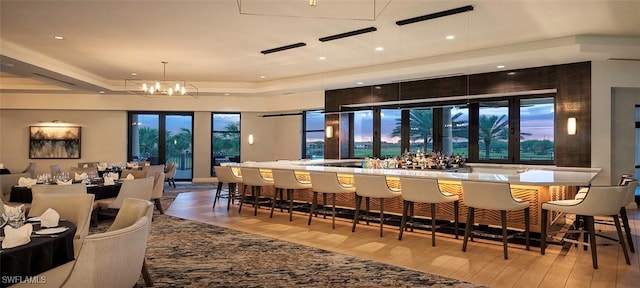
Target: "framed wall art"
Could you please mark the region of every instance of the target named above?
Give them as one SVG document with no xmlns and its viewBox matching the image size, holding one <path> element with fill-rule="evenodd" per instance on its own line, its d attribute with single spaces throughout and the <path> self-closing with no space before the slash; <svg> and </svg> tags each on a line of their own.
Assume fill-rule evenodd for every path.
<svg viewBox="0 0 640 288">
<path fill-rule="evenodd" d="M 29 137 L 29 159 L 77 159 L 81 158 L 81 127 L 73 126 L 30 126 Z"/>
</svg>

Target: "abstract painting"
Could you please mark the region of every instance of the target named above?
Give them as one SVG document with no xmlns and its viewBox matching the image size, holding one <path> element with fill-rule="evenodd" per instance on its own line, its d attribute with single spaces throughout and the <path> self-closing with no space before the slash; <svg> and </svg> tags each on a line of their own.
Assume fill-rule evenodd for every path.
<svg viewBox="0 0 640 288">
<path fill-rule="evenodd" d="M 80 159 L 81 143 L 81 127 L 71 126 L 30 126 L 29 153 L 29 159 Z"/>
</svg>

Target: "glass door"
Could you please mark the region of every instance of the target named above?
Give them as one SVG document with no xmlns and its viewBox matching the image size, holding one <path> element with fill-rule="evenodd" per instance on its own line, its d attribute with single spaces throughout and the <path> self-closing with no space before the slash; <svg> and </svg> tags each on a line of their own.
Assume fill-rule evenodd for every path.
<svg viewBox="0 0 640 288">
<path fill-rule="evenodd" d="M 193 113 L 167 112 L 129 112 L 129 134 L 128 157 L 127 161 L 148 161 L 153 165 L 158 165 L 165 164 L 169 162 L 175 162 L 177 167 L 174 179 L 179 180 L 191 180 L 193 176 Z"/>
</svg>

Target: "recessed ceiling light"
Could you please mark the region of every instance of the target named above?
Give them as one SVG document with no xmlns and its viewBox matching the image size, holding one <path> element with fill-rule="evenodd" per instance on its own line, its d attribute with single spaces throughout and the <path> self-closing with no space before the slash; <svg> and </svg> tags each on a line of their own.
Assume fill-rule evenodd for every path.
<svg viewBox="0 0 640 288">
<path fill-rule="evenodd" d="M 497 65 L 496 68 L 500 69 L 505 68 L 505 65 Z"/>
<path fill-rule="evenodd" d="M 54 39 L 59 40 L 64 40 L 64 37 L 62 36 L 53 36 Z"/>
<path fill-rule="evenodd" d="M 516 72 L 511 71 L 513 72 L 508 72 L 507 75 L 511 76 L 516 74 Z"/>
<path fill-rule="evenodd" d="M 355 84 L 360 85 L 364 84 L 364 82 L 360 81 Z"/>
<path fill-rule="evenodd" d="M 322 60 L 326 60 L 326 57 L 325 56 L 321 56 L 317 59 Z"/>
<path fill-rule="evenodd" d="M 99 91 L 100 94 L 105 94 L 105 91 Z"/>
<path fill-rule="evenodd" d="M 225 96 L 229 96 L 231 94 L 227 93 L 224 93 Z"/>
<path fill-rule="evenodd" d="M 131 74 L 132 76 L 136 76 L 139 74 L 135 72 L 132 72 Z"/>
<path fill-rule="evenodd" d="M 447 40 L 451 40 L 455 39 L 455 36 L 453 35 L 447 35 L 446 38 Z"/>
<path fill-rule="evenodd" d="M 260 77 L 261 79 L 265 79 L 267 77 L 265 75 L 261 75 Z"/>
<path fill-rule="evenodd" d="M 384 47 L 376 47 L 375 50 L 378 51 L 383 51 L 384 49 Z"/>
</svg>

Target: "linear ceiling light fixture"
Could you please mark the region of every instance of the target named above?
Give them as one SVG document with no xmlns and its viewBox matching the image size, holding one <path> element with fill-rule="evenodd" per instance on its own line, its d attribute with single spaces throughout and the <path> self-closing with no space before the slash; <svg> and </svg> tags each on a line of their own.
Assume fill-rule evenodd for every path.
<svg viewBox="0 0 640 288">
<path fill-rule="evenodd" d="M 429 14 L 398 21 L 396 21 L 397 26 L 401 26 L 418 22 L 425 21 L 438 18 L 449 16 L 474 10 L 473 5 L 468 5 L 461 7 L 447 10 Z"/>
<path fill-rule="evenodd" d="M 302 42 L 301 42 L 293 44 L 284 46 L 271 49 L 261 51 L 259 52 L 266 55 L 267 54 L 268 54 L 282 51 L 300 47 L 306 46 L 306 43 Z"/>
<path fill-rule="evenodd" d="M 339 39 L 358 35 L 371 32 L 377 31 L 377 28 L 373 27 L 369 27 L 363 29 L 347 32 L 330 36 L 319 38 L 319 41 L 324 42 L 335 40 Z"/>
</svg>

